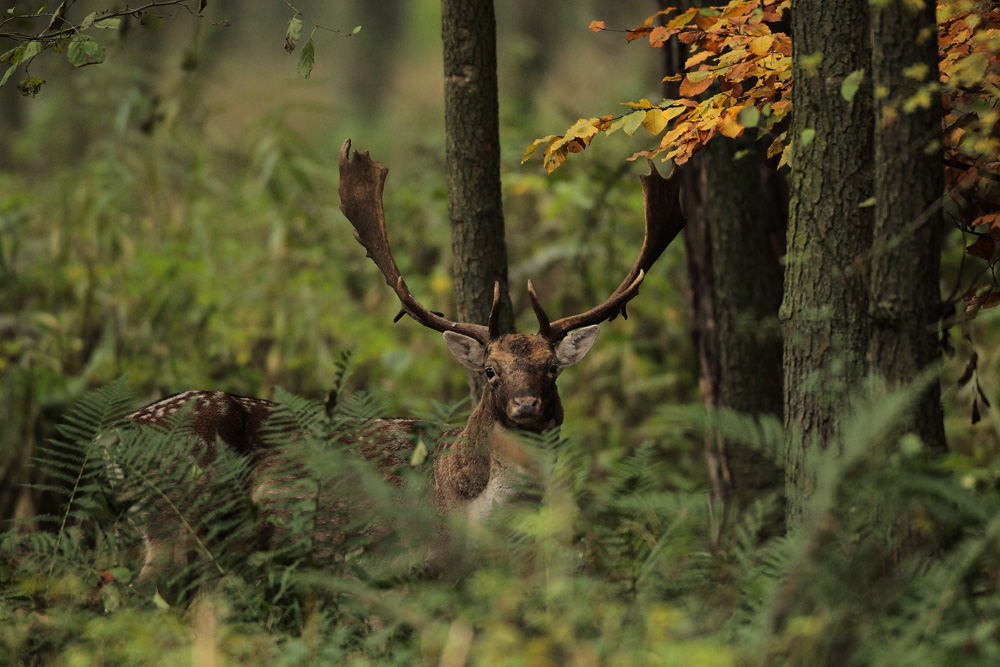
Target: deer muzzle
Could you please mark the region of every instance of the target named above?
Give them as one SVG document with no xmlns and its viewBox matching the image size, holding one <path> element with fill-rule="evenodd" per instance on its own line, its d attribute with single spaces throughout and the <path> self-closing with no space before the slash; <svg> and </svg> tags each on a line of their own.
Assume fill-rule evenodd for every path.
<svg viewBox="0 0 1000 667">
<path fill-rule="evenodd" d="M 531 420 L 538 416 L 541 410 L 541 401 L 537 396 L 531 395 L 519 395 L 512 398 L 508 406 L 508 416 L 515 421 L 524 421 Z"/>
</svg>

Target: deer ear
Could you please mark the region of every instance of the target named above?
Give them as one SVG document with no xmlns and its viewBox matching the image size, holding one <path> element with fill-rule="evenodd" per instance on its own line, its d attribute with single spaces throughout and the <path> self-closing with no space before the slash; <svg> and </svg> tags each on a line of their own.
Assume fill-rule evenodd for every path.
<svg viewBox="0 0 1000 667">
<path fill-rule="evenodd" d="M 578 362 L 588 353 L 598 337 L 599 331 L 599 325 L 592 325 L 568 333 L 557 345 L 555 351 L 558 362 L 564 367 L 572 365 Z"/>
<path fill-rule="evenodd" d="M 479 371 L 483 370 L 485 359 L 485 347 L 475 339 L 452 331 L 445 331 L 443 336 L 448 349 L 461 364 L 472 370 Z"/>
</svg>

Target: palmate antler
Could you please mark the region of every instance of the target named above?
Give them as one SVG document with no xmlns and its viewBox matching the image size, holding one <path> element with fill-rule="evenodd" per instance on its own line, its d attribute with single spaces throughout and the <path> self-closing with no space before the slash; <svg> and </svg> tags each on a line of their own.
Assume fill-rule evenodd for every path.
<svg viewBox="0 0 1000 667">
<path fill-rule="evenodd" d="M 499 336 L 499 282 L 495 285 L 494 298 L 488 325 L 453 322 L 425 308 L 410 292 L 392 256 L 388 241 L 382 195 L 388 169 L 370 158 L 367 152 L 350 155 L 351 141 L 346 140 L 339 153 L 341 210 L 355 228 L 355 237 L 382 272 L 388 285 L 396 291 L 404 312 L 424 326 L 440 332 L 452 331 L 470 337 L 485 345 Z M 627 318 L 626 305 L 637 293 L 645 274 L 683 227 L 686 221 L 680 212 L 678 179 L 662 179 L 650 160 L 651 174 L 641 177 L 645 204 L 646 230 L 644 242 L 638 258 L 623 282 L 604 303 L 581 314 L 550 322 L 529 280 L 528 287 L 531 303 L 539 323 L 539 333 L 553 342 L 558 342 L 571 331 L 612 319 L 620 313 Z"/>
</svg>

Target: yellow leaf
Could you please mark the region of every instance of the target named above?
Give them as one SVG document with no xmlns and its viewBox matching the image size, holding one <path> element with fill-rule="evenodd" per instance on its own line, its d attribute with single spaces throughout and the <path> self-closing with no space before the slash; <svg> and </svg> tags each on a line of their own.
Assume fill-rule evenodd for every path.
<svg viewBox="0 0 1000 667">
<path fill-rule="evenodd" d="M 785 139 L 787 132 L 785 132 L 778 136 L 771 144 L 767 150 L 766 156 L 770 158 L 784 150 L 785 146 Z"/>
<path fill-rule="evenodd" d="M 598 133 L 596 125 L 600 122 L 600 118 L 591 118 L 589 119 L 579 119 L 567 132 L 564 138 L 567 141 L 574 138 L 579 138 L 586 139 Z"/>
<path fill-rule="evenodd" d="M 774 41 L 774 37 L 771 35 L 765 35 L 751 39 L 749 44 L 749 48 L 751 52 L 758 56 L 764 56 L 769 52 Z"/>
<path fill-rule="evenodd" d="M 557 135 L 548 135 L 548 136 L 535 140 L 532 144 L 528 146 L 521 161 L 522 164 L 530 159 L 531 156 L 540 145 L 553 142 L 555 140 L 561 138 Z"/>
<path fill-rule="evenodd" d="M 645 129 L 651 134 L 655 136 L 659 134 L 665 129 L 668 124 L 669 119 L 666 113 L 660 109 L 649 109 L 646 114 L 642 124 Z"/>
<path fill-rule="evenodd" d="M 783 148 L 780 159 L 777 168 L 779 169 L 783 166 L 789 163 L 791 156 L 790 154 L 791 144 Z"/>
<path fill-rule="evenodd" d="M 735 138 L 741 135 L 745 128 L 737 122 L 731 113 L 727 113 L 723 115 L 719 124 L 719 131 L 725 136 L 729 138 Z"/>
</svg>

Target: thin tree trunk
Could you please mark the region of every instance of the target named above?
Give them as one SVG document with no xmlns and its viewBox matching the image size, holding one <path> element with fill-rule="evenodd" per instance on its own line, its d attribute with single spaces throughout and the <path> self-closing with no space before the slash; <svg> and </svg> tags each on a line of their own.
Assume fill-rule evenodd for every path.
<svg viewBox="0 0 1000 667">
<path fill-rule="evenodd" d="M 789 136 L 794 141 L 784 296 L 782 312 L 784 335 L 784 418 L 786 437 L 786 486 L 789 524 L 799 521 L 815 480 L 815 471 L 810 469 L 811 454 L 835 441 L 839 428 L 838 419 L 857 380 L 862 376 L 869 337 L 868 296 L 861 263 L 870 250 L 872 237 L 872 208 L 858 206 L 872 195 L 873 128 L 870 85 L 863 85 L 850 103 L 841 94 L 842 80 L 854 71 L 870 71 L 869 0 L 829 3 L 822 0 L 794 0 L 792 7 L 794 110 Z"/>
<path fill-rule="evenodd" d="M 499 164 L 500 154 L 496 54 L 496 27 L 492 0 L 470 2 L 463 0 L 442 0 L 442 27 L 445 86 L 446 161 L 448 192 L 448 208 L 452 232 L 453 272 L 459 320 L 485 324 L 489 317 L 495 280 L 500 282 L 502 305 L 500 325 L 503 331 L 513 331 L 513 316 L 507 283 L 508 262 L 505 239 Z M 475 399 L 481 392 L 477 375 L 470 374 L 470 383 Z"/>
<path fill-rule="evenodd" d="M 870 354 L 872 369 L 896 386 L 907 385 L 938 358 L 937 322 L 940 315 L 940 257 L 944 224 L 941 206 L 944 190 L 941 148 L 940 110 L 936 102 L 904 114 L 900 107 L 924 85 L 938 81 L 937 29 L 934 3 L 928 1 L 920 10 L 897 0 L 874 11 L 872 33 L 874 86 L 889 93 L 878 100 L 875 140 L 875 241 L 871 275 L 873 324 Z M 909 428 L 931 447 L 944 448 L 945 441 L 939 383 L 935 380 L 913 410 Z M 927 73 L 919 79 L 904 75 L 922 68 Z"/>
</svg>

